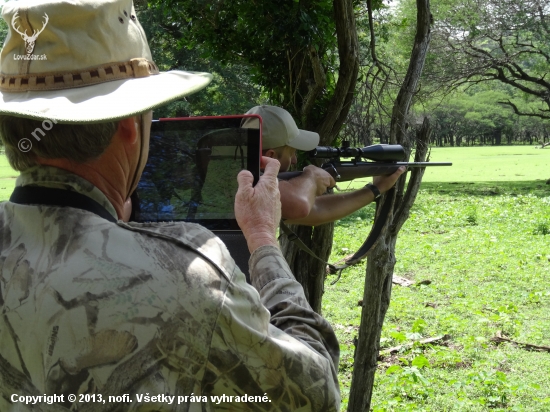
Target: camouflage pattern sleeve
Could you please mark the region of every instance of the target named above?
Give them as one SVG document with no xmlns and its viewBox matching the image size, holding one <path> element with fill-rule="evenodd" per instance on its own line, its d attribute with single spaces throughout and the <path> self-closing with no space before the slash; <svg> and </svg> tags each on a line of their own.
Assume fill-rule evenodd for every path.
<svg viewBox="0 0 550 412">
<path fill-rule="evenodd" d="M 333 330 L 329 323 L 321 316 L 312 310 L 304 294 L 302 286 L 296 281 L 287 263 L 278 248 L 270 247 L 262 247 L 255 251 L 250 260 L 251 280 L 255 288 L 259 291 L 262 303 L 271 312 L 271 323 L 278 328 L 310 345 L 315 350 L 328 359 L 331 359 L 336 371 L 338 367 L 339 355 L 339 345 Z M 304 327 L 304 322 L 309 327 Z"/>
<path fill-rule="evenodd" d="M 228 287 L 212 340 L 207 369 L 203 383 L 205 391 L 212 394 L 267 396 L 271 402 L 256 404 L 257 410 L 280 411 L 339 411 L 340 397 L 337 376 L 339 349 L 337 340 L 331 327 L 326 320 L 312 310 L 306 300 L 301 286 L 294 278 L 278 247 L 264 246 L 253 252 L 250 261 L 251 281 L 260 294 L 250 293 L 250 286 L 245 283 L 243 273 L 237 272 Z M 230 411 L 235 405 L 220 403 L 216 410 Z"/>
</svg>

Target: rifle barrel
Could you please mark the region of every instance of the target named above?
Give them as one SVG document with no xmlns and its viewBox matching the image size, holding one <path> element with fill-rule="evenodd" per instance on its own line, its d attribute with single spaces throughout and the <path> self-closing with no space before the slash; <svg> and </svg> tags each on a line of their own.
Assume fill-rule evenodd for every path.
<svg viewBox="0 0 550 412">
<path fill-rule="evenodd" d="M 415 168 L 431 166 L 452 166 L 452 162 L 363 162 L 359 163 L 345 162 L 338 164 L 327 162 L 321 166 L 324 170 L 331 174 L 337 181 L 350 181 L 355 179 L 379 175 L 385 175 L 393 173 L 401 166 L 405 166 L 409 168 Z M 289 180 L 300 175 L 303 172 L 283 172 L 278 174 L 279 180 Z"/>
<path fill-rule="evenodd" d="M 403 165 L 409 167 L 416 167 L 437 166 L 452 166 L 452 162 L 397 162 L 393 163 L 388 163 L 388 165 L 395 165 L 399 167 L 399 166 Z"/>
</svg>

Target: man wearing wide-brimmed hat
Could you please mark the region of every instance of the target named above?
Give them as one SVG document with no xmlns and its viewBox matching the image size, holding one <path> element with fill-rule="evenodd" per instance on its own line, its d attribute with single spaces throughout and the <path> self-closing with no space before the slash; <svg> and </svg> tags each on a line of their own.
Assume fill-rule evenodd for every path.
<svg viewBox="0 0 550 412">
<path fill-rule="evenodd" d="M 250 172 L 240 173 L 235 212 L 251 251 L 250 271 L 253 287 L 249 285 L 220 240 L 201 226 L 181 223 L 157 224 L 126 224 L 128 198 L 136 186 L 147 158 L 151 109 L 199 90 L 210 82 L 209 74 L 175 71 L 159 74 L 130 0 L 31 0 L 5 3 L 2 14 L 10 29 L 0 56 L 0 132 L 10 164 L 21 173 L 9 202 L 0 205 L 0 412 L 85 410 L 96 411 L 213 411 L 218 410 L 337 411 L 339 403 L 337 375 L 338 344 L 329 323 L 311 310 L 278 248 L 274 232 L 281 214 L 277 184 L 278 161 L 264 159 L 265 173 L 254 188 Z"/>
</svg>

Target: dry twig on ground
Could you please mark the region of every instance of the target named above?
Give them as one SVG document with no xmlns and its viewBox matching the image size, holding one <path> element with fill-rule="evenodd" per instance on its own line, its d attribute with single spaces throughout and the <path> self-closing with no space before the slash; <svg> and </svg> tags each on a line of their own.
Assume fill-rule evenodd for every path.
<svg viewBox="0 0 550 412">
<path fill-rule="evenodd" d="M 518 342 L 503 336 L 502 335 L 501 331 L 497 331 L 495 337 L 490 339 L 492 342 L 499 343 L 507 342 L 517 346 L 522 347 L 527 350 L 533 351 L 550 352 L 550 347 Z"/>
</svg>

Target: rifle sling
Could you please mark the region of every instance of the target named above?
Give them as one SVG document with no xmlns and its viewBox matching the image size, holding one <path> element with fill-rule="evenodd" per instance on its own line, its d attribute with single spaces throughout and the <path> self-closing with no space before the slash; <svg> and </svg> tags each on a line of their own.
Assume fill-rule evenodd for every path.
<svg viewBox="0 0 550 412">
<path fill-rule="evenodd" d="M 386 194 L 375 222 L 368 236 L 360 248 L 350 257 L 346 259 L 344 265 L 334 265 L 327 262 L 317 256 L 282 220 L 281 223 L 281 229 L 290 241 L 294 242 L 298 248 L 326 264 L 329 269 L 329 273 L 334 274 L 338 273 L 338 277 L 332 284 L 336 283 L 339 279 L 343 270 L 355 264 L 364 259 L 370 250 L 374 247 L 389 223 L 395 199 L 395 188 L 391 188 Z"/>
<path fill-rule="evenodd" d="M 330 269 L 330 273 L 336 273 L 337 269 L 335 266 L 325 261 L 317 256 L 296 234 L 285 224 L 283 220 L 281 220 L 280 225 L 281 229 L 287 237 L 289 241 L 293 242 L 299 249 L 307 253 L 311 256 L 327 265 Z"/>
</svg>

